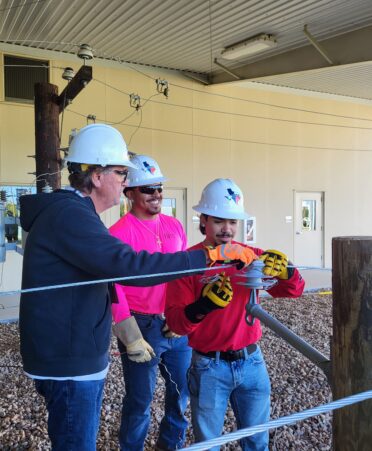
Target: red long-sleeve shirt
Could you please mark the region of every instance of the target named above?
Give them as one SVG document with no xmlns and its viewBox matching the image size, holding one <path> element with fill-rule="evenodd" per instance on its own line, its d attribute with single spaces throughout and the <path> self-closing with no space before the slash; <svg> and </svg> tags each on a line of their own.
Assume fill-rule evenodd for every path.
<svg viewBox="0 0 372 451">
<path fill-rule="evenodd" d="M 185 307 L 199 298 L 205 282 L 205 278 L 211 276 L 211 272 L 207 272 L 203 275 L 194 275 L 168 283 L 165 312 L 167 323 L 172 331 L 182 335 L 188 335 L 190 347 L 202 352 L 236 350 L 241 349 L 258 341 L 262 333 L 259 320 L 255 319 L 254 326 L 248 326 L 245 320 L 246 313 L 245 306 L 249 299 L 251 290 L 245 286 L 237 284 L 245 279 L 237 276 L 237 269 L 229 268 L 225 272 L 230 275 L 233 292 L 233 298 L 231 302 L 226 308 L 216 310 L 210 313 L 199 323 L 193 323 L 189 321 L 184 312 Z M 294 270 L 293 274 L 289 280 L 278 279 L 278 283 L 268 291 L 272 297 L 298 297 L 302 294 L 305 283 L 298 271 Z M 251 248 L 258 256 L 262 254 L 264 250 L 257 248 Z M 203 243 L 199 243 L 190 249 L 199 249 L 203 248 Z"/>
</svg>

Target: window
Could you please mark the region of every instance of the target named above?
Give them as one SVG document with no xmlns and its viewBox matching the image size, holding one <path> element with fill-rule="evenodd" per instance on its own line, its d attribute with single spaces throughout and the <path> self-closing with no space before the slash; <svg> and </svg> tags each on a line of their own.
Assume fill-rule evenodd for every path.
<svg viewBox="0 0 372 451">
<path fill-rule="evenodd" d="M 35 186 L 18 186 L 9 186 L 11 185 L 3 186 L 0 185 L 0 198 L 4 200 L 5 206 L 5 236 L 8 242 L 20 242 L 22 233 L 19 221 L 20 207 L 19 201 L 19 197 L 24 194 L 34 194 L 36 190 Z"/>
<path fill-rule="evenodd" d="M 256 243 L 256 217 L 251 217 L 248 219 L 244 220 L 244 234 L 245 236 L 244 243 L 250 245 Z"/>
<path fill-rule="evenodd" d="M 49 65 L 48 61 L 17 57 L 8 55 L 4 55 L 4 74 L 5 100 L 32 103 L 34 98 L 34 84 L 40 82 L 48 82 L 49 78 Z"/>
<path fill-rule="evenodd" d="M 316 201 L 314 200 L 302 200 L 302 231 L 315 231 L 316 229 Z"/>
</svg>

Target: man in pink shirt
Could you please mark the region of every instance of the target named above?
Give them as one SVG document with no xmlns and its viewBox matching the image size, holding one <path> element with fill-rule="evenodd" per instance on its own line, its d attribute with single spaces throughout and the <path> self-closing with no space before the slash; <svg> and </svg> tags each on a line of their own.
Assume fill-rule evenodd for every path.
<svg viewBox="0 0 372 451">
<path fill-rule="evenodd" d="M 188 334 L 190 345 L 193 349 L 192 361 L 189 372 L 189 384 L 193 431 L 197 442 L 217 437 L 222 433 L 225 413 L 229 400 L 233 409 L 239 429 L 259 424 L 268 421 L 270 409 L 270 383 L 264 360 L 257 342 L 261 336 L 260 322 L 256 319 L 253 325 L 247 325 L 245 306 L 248 301 L 251 290 L 240 283 L 245 279 L 234 277 L 235 269 L 229 269 L 222 273 L 218 274 L 206 284 L 205 276 L 197 275 L 188 277 L 168 283 L 165 314 L 167 322 L 173 331 L 182 335 Z M 238 221 L 250 217 L 244 210 L 243 195 L 239 187 L 230 179 L 216 179 L 205 187 L 199 204 L 193 208 L 200 213 L 200 230 L 205 237 L 204 241 L 190 249 L 200 249 L 205 245 L 214 247 L 220 245 L 232 243 L 237 231 Z M 273 297 L 298 297 L 303 293 L 304 282 L 297 269 L 287 268 L 288 260 L 285 254 L 274 250 L 264 251 L 258 248 L 251 248 L 265 262 L 264 273 L 276 277 L 278 282 L 269 292 Z M 243 450 L 268 451 L 268 434 L 264 432 L 241 440 L 240 444 Z M 214 451 L 220 447 L 213 447 Z"/>
<path fill-rule="evenodd" d="M 124 336 L 118 333 L 126 393 L 123 402 L 120 436 L 120 450 L 142 451 L 150 422 L 150 407 L 156 383 L 158 368 L 166 383 L 165 405 L 165 413 L 161 422 L 157 450 L 172 450 L 182 447 L 188 423 L 184 415 L 188 398 L 186 372 L 190 364 L 191 354 L 187 337 L 174 334 L 167 326 L 164 315 L 166 283 L 150 287 L 133 287 L 116 285 L 118 303 L 111 304 L 115 323 L 126 320 L 126 332 Z M 165 253 L 185 250 L 187 246 L 187 239 L 181 223 L 176 218 L 161 214 L 162 196 L 162 184 L 165 180 L 156 161 L 145 155 L 137 155 L 130 160 L 140 169 L 128 171 L 128 185 L 124 191 L 131 204 L 131 210 L 110 228 L 110 233 L 128 244 L 136 251 L 160 252 Z M 131 334 L 136 338 L 134 343 Z"/>
</svg>

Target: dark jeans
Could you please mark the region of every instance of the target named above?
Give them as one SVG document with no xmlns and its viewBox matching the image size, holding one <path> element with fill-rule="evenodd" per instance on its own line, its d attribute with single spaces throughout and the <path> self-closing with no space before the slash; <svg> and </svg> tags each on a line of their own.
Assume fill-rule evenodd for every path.
<svg viewBox="0 0 372 451">
<path fill-rule="evenodd" d="M 122 416 L 120 432 L 120 445 L 122 451 L 142 451 L 150 422 L 150 408 L 156 383 L 158 367 L 166 385 L 164 417 L 161 422 L 159 436 L 157 444 L 161 449 L 172 450 L 182 447 L 185 437 L 185 433 L 188 423 L 184 415 L 188 402 L 187 370 L 190 364 L 191 356 L 191 349 L 188 345 L 187 337 L 167 339 L 163 336 L 161 330 L 165 323 L 160 315 L 146 315 L 134 314 L 144 338 L 154 349 L 157 356 L 148 362 L 137 363 L 128 359 L 123 345 L 119 342 L 119 349 L 121 353 L 126 392 L 123 402 Z"/>
<path fill-rule="evenodd" d="M 44 397 L 49 415 L 48 416 L 48 433 L 52 443 L 52 451 L 92 451 L 96 450 L 96 438 L 99 426 L 100 413 L 103 393 L 104 380 L 86 381 L 78 381 L 68 380 L 64 381 L 50 380 L 35 380 L 35 386 L 38 393 Z"/>
</svg>

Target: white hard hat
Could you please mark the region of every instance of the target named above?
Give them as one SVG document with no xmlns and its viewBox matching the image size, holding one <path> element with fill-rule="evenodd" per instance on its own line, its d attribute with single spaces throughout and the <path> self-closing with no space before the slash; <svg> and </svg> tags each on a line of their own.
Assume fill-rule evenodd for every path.
<svg viewBox="0 0 372 451">
<path fill-rule="evenodd" d="M 251 216 L 244 211 L 244 198 L 242 192 L 232 179 L 228 179 L 218 178 L 208 184 L 203 190 L 199 204 L 192 208 L 196 211 L 208 215 L 225 219 L 247 219 Z"/>
<path fill-rule="evenodd" d="M 135 165 L 136 169 L 129 168 L 128 172 L 127 187 L 134 187 L 147 185 L 151 185 L 163 182 L 167 180 L 163 175 L 157 162 L 152 158 L 148 156 L 144 155 L 134 155 L 131 160 Z"/>
<path fill-rule="evenodd" d="M 119 166 L 136 167 L 129 159 L 127 147 L 125 142 L 120 132 L 114 127 L 104 124 L 92 124 L 82 128 L 72 139 L 65 161 L 73 163 L 78 163 L 92 165 L 106 166 L 110 165 L 115 166 Z"/>
</svg>

